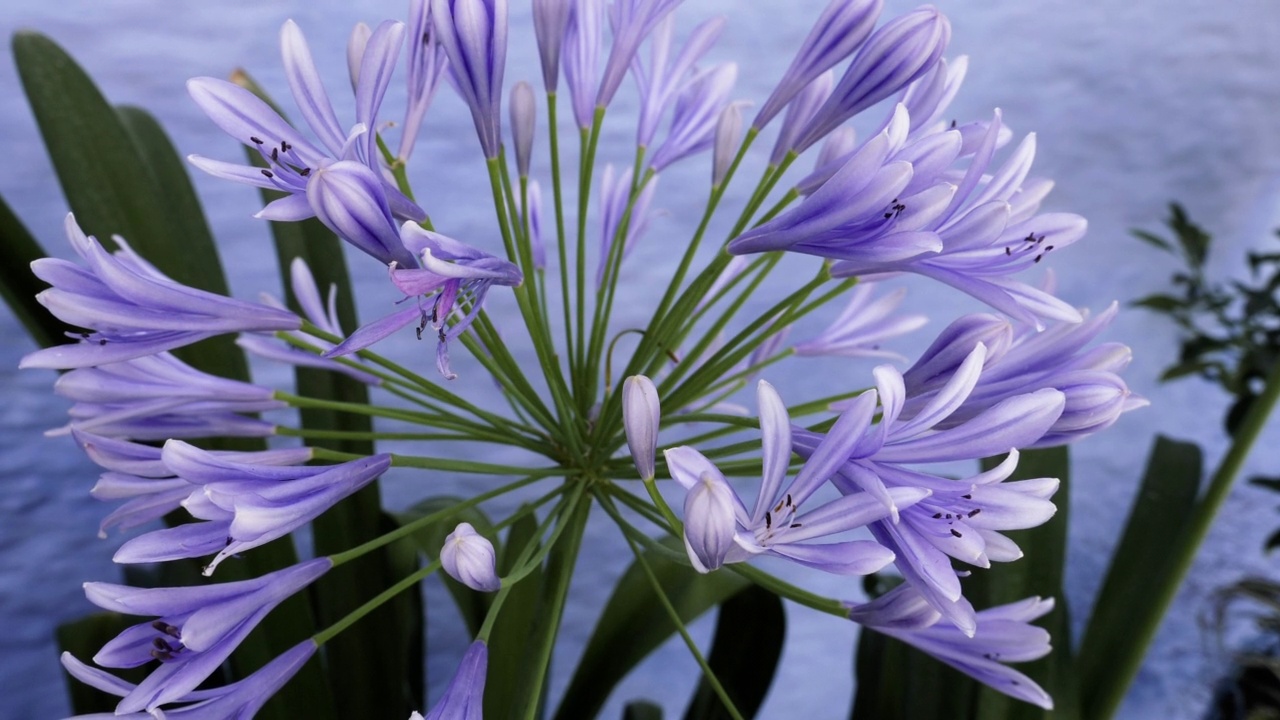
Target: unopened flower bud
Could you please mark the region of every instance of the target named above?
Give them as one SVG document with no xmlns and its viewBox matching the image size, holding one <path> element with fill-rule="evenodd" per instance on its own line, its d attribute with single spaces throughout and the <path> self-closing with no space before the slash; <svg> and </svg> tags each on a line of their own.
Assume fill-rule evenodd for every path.
<svg viewBox="0 0 1280 720">
<path fill-rule="evenodd" d="M 735 155 L 742 137 L 743 127 L 742 107 L 747 103 L 739 102 L 731 102 L 720 114 L 714 136 L 712 186 L 717 187 L 722 183 Z"/>
<path fill-rule="evenodd" d="M 350 80 L 354 93 L 356 89 L 361 69 L 362 60 L 369 40 L 372 34 L 372 29 L 365 23 L 361 22 L 355 25 L 350 36 L 347 48 L 347 57 Z"/>
<path fill-rule="evenodd" d="M 629 449 L 636 467 L 642 478 L 648 480 L 655 476 L 655 457 L 660 418 L 660 408 L 658 392 L 651 379 L 641 375 L 628 377 L 624 382 L 623 393 L 623 416 L 625 432 Z"/>
<path fill-rule="evenodd" d="M 528 83 L 521 81 L 514 86 L 510 94 L 510 107 L 511 131 L 515 148 L 518 172 L 519 177 L 528 177 L 536 120 L 536 105 L 532 87 Z"/>
<path fill-rule="evenodd" d="M 684 507 L 684 531 L 686 550 L 695 569 L 702 573 L 707 573 L 721 566 L 733 545 L 736 526 L 733 491 L 724 479 L 708 472 L 702 475 L 686 496 Z"/>
<path fill-rule="evenodd" d="M 495 552 L 491 542 L 476 532 L 471 524 L 463 522 L 447 537 L 440 552 L 440 558 L 443 568 L 449 576 L 471 589 L 486 592 L 497 591 L 501 586 L 501 581 L 496 574 L 495 563 Z"/>
</svg>

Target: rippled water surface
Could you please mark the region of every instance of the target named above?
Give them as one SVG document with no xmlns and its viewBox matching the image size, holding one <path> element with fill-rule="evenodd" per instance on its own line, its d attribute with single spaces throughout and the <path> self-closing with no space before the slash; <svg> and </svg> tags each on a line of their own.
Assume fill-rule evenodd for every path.
<svg viewBox="0 0 1280 720">
<path fill-rule="evenodd" d="M 1094 308 L 1156 290 L 1172 268 L 1126 236 L 1132 226 L 1154 227 L 1170 199 L 1179 199 L 1238 256 L 1280 222 L 1280 80 L 1280 9 L 1264 0 L 1247 0 L 1219 6 L 1182 0 L 1160 3 L 1105 0 L 1085 5 L 1062 0 L 980 4 L 938 0 L 955 25 L 952 53 L 971 55 L 971 74 L 953 111 L 961 120 L 985 116 L 998 105 L 1015 131 L 1040 133 L 1036 171 L 1059 181 L 1047 207 L 1083 213 L 1092 221 L 1089 238 L 1053 259 L 1064 298 Z M 44 439 L 41 431 L 62 424 L 66 405 L 49 394 L 53 373 L 14 371 L 18 358 L 33 348 L 12 316 L 0 310 L 0 483 L 0 717 L 54 718 L 68 711 L 51 633 L 58 623 L 90 611 L 79 583 L 118 578 L 109 558 L 119 539 L 97 540 L 96 526 L 105 509 L 86 495 L 97 472 L 65 438 Z M 400 3 L 207 0 L 197 3 L 120 0 L 102 3 L 5 0 L 0 24 L 7 33 L 31 27 L 51 35 L 90 69 L 113 101 L 141 105 L 157 113 L 182 151 L 234 160 L 240 150 L 201 116 L 182 90 L 185 78 L 246 67 L 279 96 L 285 95 L 275 38 L 282 21 L 291 16 L 303 26 L 332 89 L 345 85 L 345 37 L 353 22 L 403 13 Z M 1120 317 L 1110 335 L 1136 348 L 1129 380 L 1154 406 L 1125 418 L 1113 432 L 1079 445 L 1075 456 L 1069 601 L 1077 618 L 1084 614 L 1132 495 L 1150 437 L 1157 431 L 1201 441 L 1215 460 L 1224 447 L 1215 423 L 1223 404 L 1213 391 L 1191 382 L 1160 388 L 1153 380 L 1176 346 L 1167 324 L 1135 312 Z M 1277 523 L 1274 497 L 1242 487 L 1229 503 L 1124 707 L 1125 717 L 1197 718 L 1222 662 L 1196 628 L 1209 591 L 1248 572 L 1268 571 L 1258 547 Z M 429 117 L 415 158 L 414 185 L 440 227 L 477 244 L 497 249 L 479 156 L 465 111 L 446 88 Z M 789 607 L 789 637 L 783 668 L 765 709 L 766 717 L 841 718 L 850 696 L 852 626 Z M 731 22 L 714 58 L 742 63 L 739 96 L 761 101 L 823 3 L 687 0 L 680 15 L 687 20 L 727 11 Z M 54 255 L 68 254 L 60 227 L 65 210 L 10 60 L 0 64 L 1 193 Z M 643 322 L 653 282 L 662 282 L 672 245 L 688 235 L 705 193 L 706 158 L 665 176 L 655 205 L 666 210 L 626 268 L 617 326 Z M 257 207 L 253 191 L 196 176 L 237 295 L 278 289 L 266 228 L 249 216 Z M 562 689 L 601 604 L 630 556 L 607 522 L 597 519 L 589 528 L 588 553 L 576 581 L 552 680 L 553 695 Z M 698 675 L 682 646 L 668 645 L 622 686 L 606 716 L 615 718 L 622 700 L 650 696 L 679 712 Z M 784 366 L 769 376 L 789 399 L 812 397 L 830 383 L 869 384 L 868 366 L 821 363 Z M 433 697 L 440 692 L 465 644 L 440 596 L 429 667 Z M 526 2 L 513 2 L 510 80 L 537 80 Z M 467 489 L 454 480 L 399 473 L 386 479 L 387 503 L 400 508 L 423 494 Z M 393 300 L 380 269 L 363 257 L 350 258 L 358 273 L 361 315 L 371 318 Z M 913 284 L 912 308 L 933 314 L 932 333 L 968 302 L 947 289 Z M 1274 422 L 1246 474 L 1280 466 L 1280 432 Z M 392 353 L 432 373 L 429 349 L 405 338 Z M 630 128 L 614 124 L 605 160 L 628 162 Z M 814 587 L 836 596 L 855 596 L 857 583 L 823 578 Z M 259 383 L 287 382 L 287 371 L 255 368 Z M 459 360 L 462 381 L 484 382 L 477 366 Z M 628 83 L 611 115 L 624 116 L 632 103 Z M 1240 273 L 1243 262 L 1222 256 L 1218 269 Z M 905 351 L 922 348 L 924 336 L 901 344 Z M 350 118 L 350 102 L 342 97 L 340 115 Z M 694 627 L 698 638 L 710 633 L 705 622 Z M 890 1 L 893 12 L 912 5 Z"/>
</svg>

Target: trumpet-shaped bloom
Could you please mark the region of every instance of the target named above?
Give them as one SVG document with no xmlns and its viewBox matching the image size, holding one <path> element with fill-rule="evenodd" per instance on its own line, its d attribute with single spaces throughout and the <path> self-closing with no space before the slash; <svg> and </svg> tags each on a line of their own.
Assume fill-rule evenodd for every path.
<svg viewBox="0 0 1280 720">
<path fill-rule="evenodd" d="M 761 129 L 798 95 L 813 85 L 815 80 L 858 49 L 873 29 L 882 7 L 882 0 L 832 0 L 819 17 L 782 78 L 760 110 L 752 124 L 753 128 Z M 795 141 L 795 133 L 784 130 L 781 135 Z M 811 110 L 804 114 L 806 123 L 813 116 Z M 828 80 L 824 95 L 830 95 L 830 85 Z M 792 142 L 787 142 L 783 154 L 792 147 Z M 818 103 L 827 100 L 825 96 Z"/>
<path fill-rule="evenodd" d="M 356 161 L 337 161 L 311 173 L 306 189 L 306 197 L 315 215 L 325 226 L 364 252 L 384 263 L 394 262 L 411 267 L 416 263 L 413 254 L 404 247 L 398 232 L 398 223 L 383 187 L 384 183 L 373 170 Z"/>
<path fill-rule="evenodd" d="M 449 576 L 471 589 L 484 592 L 492 592 L 501 588 L 501 581 L 496 572 L 494 547 L 490 541 L 475 531 L 474 527 L 468 523 L 462 522 L 446 538 L 440 552 L 441 565 Z"/>
<path fill-rule="evenodd" d="M 964 633 L 930 613 L 927 605 L 911 584 L 905 583 L 869 603 L 849 605 L 851 619 L 912 646 L 1004 694 L 1052 710 L 1053 702 L 1049 695 L 1028 677 L 1004 664 L 1032 661 L 1047 655 L 1051 649 L 1049 632 L 1029 623 L 1050 612 L 1054 606 L 1053 599 L 1030 598 L 977 612 L 974 633 Z"/>
<path fill-rule="evenodd" d="M 99 435 L 140 440 L 164 440 L 172 437 L 265 436 L 273 433 L 275 425 L 241 413 L 254 413 L 286 407 L 286 403 L 273 399 L 273 390 L 248 383 L 224 378 L 198 371 L 167 352 L 96 367 L 75 369 L 61 376 L 54 385 L 55 394 L 76 401 L 69 411 L 71 423 L 49 434 L 64 434 L 72 429 L 92 432 Z"/>
<path fill-rule="evenodd" d="M 765 552 L 811 567 L 838 574 L 866 574 L 877 571 L 894 560 L 893 553 L 875 542 L 854 540 L 820 543 L 805 542 L 861 528 L 890 514 L 889 507 L 868 493 L 851 493 L 801 515 L 800 506 L 837 471 L 870 422 L 875 393 L 864 395 L 865 400 L 843 413 L 787 488 L 783 488 L 792 449 L 790 422 L 782 400 L 768 383 L 760 380 L 758 387 L 764 473 L 754 507 L 749 510 L 713 463 L 691 447 L 678 447 L 664 451 L 671 474 L 689 493 L 685 506 L 685 544 L 695 569 L 705 573 L 726 562 L 738 562 Z M 896 507 L 910 507 L 929 496 L 928 489 L 904 487 L 887 491 Z"/>
<path fill-rule="evenodd" d="M 195 517 L 202 521 L 150 532 L 126 542 L 116 553 L 114 561 L 124 563 L 154 562 L 216 555 L 204 571 L 209 576 L 225 558 L 261 545 L 293 531 L 380 476 L 390 466 L 391 456 L 383 454 L 330 466 L 281 467 L 234 461 L 173 439 L 165 444 L 162 460 L 172 473 L 199 487 L 182 504 Z"/>
<path fill-rule="evenodd" d="M 487 672 L 488 648 L 484 640 L 476 640 L 471 644 L 463 658 L 455 675 L 447 687 L 443 696 L 426 716 L 424 720 L 482 720 L 484 690 Z"/>
<path fill-rule="evenodd" d="M 486 158 L 497 158 L 501 145 L 500 118 L 507 40 L 507 0 L 432 0 L 431 14 L 438 40 L 446 55 L 455 87 L 470 109 L 481 146 Z"/>
<path fill-rule="evenodd" d="M 223 687 L 192 691 L 171 701 L 189 703 L 181 707 L 163 710 L 164 720 L 224 720 L 228 718 L 252 718 L 273 694 L 283 687 L 314 654 L 317 648 L 313 640 L 307 639 L 282 654 L 246 678 Z M 81 662 L 65 651 L 61 657 L 61 662 L 70 675 L 88 685 L 109 694 L 126 697 L 135 691 L 137 686 Z M 154 720 L 161 711 L 156 709 L 156 714 L 145 712 L 76 716 L 82 720 L 109 720 L 116 717 L 125 720 Z"/>
<path fill-rule="evenodd" d="M 162 448 L 97 435 L 74 429 L 70 433 L 93 462 L 106 470 L 89 493 L 101 501 L 127 500 L 103 520 L 98 535 L 105 538 L 107 529 L 115 526 L 128 529 L 159 518 L 176 509 L 198 488 L 178 477 L 162 462 Z M 217 456 L 237 462 L 261 465 L 298 465 L 312 460 L 312 448 L 301 447 L 248 452 L 214 452 Z"/>
<path fill-rule="evenodd" d="M 33 274 L 53 286 L 36 297 L 55 316 L 72 326 L 86 328 L 78 343 L 51 347 L 26 355 L 18 365 L 23 368 L 83 368 L 135 359 L 184 346 L 218 335 L 244 331 L 297 330 L 302 320 L 288 311 L 233 299 L 182 285 L 167 277 L 131 249 L 122 239 L 115 239 L 121 249 L 109 254 L 95 238 L 86 236 L 69 213 L 65 226 L 73 248 L 86 264 L 83 268 L 69 261 L 44 257 L 32 263 Z"/>
<path fill-rule="evenodd" d="M 245 637 L 274 607 L 318 578 L 333 566 L 329 558 L 320 558 L 249 580 L 215 585 L 174 588 L 141 589 L 106 583 L 85 583 L 85 592 L 90 601 L 104 609 L 125 614 L 158 616 L 156 620 L 132 626 L 104 646 L 93 659 L 103 667 L 131 668 L 159 659 L 162 663 L 142 682 L 125 695 L 115 711 L 120 714 L 145 710 L 150 712 L 164 704 L 184 698 L 218 668 Z"/>
<path fill-rule="evenodd" d="M 927 322 L 927 317 L 916 314 L 896 314 L 897 310 L 907 291 L 903 288 L 877 298 L 875 283 L 860 283 L 850 294 L 849 302 L 836 320 L 818 336 L 795 346 L 795 354 L 803 356 L 834 355 L 849 357 L 874 357 L 907 360 L 904 356 L 882 348 L 882 342 L 916 330 Z"/>
<path fill-rule="evenodd" d="M 259 152 L 267 168 L 219 161 L 194 155 L 188 158 L 197 167 L 220 178 L 286 193 L 285 197 L 270 202 L 257 216 L 268 220 L 297 221 L 320 213 L 308 191 L 316 171 L 340 160 L 356 161 L 366 166 L 377 178 L 382 174 L 377 142 L 377 115 L 401 49 L 405 32 L 404 23 L 384 21 L 363 43 L 363 52 L 358 63 L 350 63 L 359 69 L 355 85 L 356 103 L 356 123 L 345 131 L 337 117 L 301 29 L 290 19 L 281 29 L 281 44 L 284 67 L 295 102 L 320 144 L 313 144 L 279 115 L 270 105 L 245 88 L 220 79 L 205 77 L 188 80 L 188 90 L 193 100 L 218 127 L 238 141 Z M 426 214 L 388 181 L 380 180 L 378 190 L 397 218 L 422 220 Z"/>
<path fill-rule="evenodd" d="M 435 330 L 438 341 L 436 357 L 438 371 L 449 380 L 455 378 L 448 361 L 447 342 L 462 334 L 479 313 L 489 288 L 494 284 L 512 287 L 519 286 L 524 278 L 515 265 L 442 235 L 425 230 L 408 222 L 402 229 L 405 245 L 421 256 L 421 268 L 398 268 L 393 264 L 390 269 L 391 280 L 413 303 L 408 307 L 358 329 L 336 347 L 326 352 L 325 357 L 342 356 L 362 349 L 417 321 L 419 338 L 428 325 Z M 462 306 L 462 318 L 449 325 L 449 317 L 464 300 L 469 306 Z M 429 306 L 417 298 L 435 295 Z"/>
</svg>

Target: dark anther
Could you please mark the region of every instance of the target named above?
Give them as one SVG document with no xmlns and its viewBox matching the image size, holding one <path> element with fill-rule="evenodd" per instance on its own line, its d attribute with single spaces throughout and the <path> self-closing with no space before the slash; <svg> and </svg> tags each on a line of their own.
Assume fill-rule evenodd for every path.
<svg viewBox="0 0 1280 720">
<path fill-rule="evenodd" d="M 250 138 L 251 142 L 252 142 L 257 145 L 262 145 L 263 141 L 257 137 L 251 136 Z"/>
<path fill-rule="evenodd" d="M 948 513 L 944 515 L 944 517 L 949 520 L 952 519 L 952 514 Z"/>
<path fill-rule="evenodd" d="M 90 333 L 81 331 L 78 335 L 83 339 L 89 339 L 90 335 Z"/>
<path fill-rule="evenodd" d="M 1006 246 L 1004 249 L 1006 255 L 1008 256 L 1012 254 L 1012 252 L 1011 248 Z"/>
<path fill-rule="evenodd" d="M 950 124 L 950 129 L 955 129 L 957 126 L 957 120 L 953 119 Z"/>
<path fill-rule="evenodd" d="M 298 172 L 301 177 L 308 177 L 311 172 L 310 168 L 304 168 Z"/>
<path fill-rule="evenodd" d="M 1046 253 L 1049 251 L 1053 250 L 1055 246 L 1051 245 L 1045 247 L 1045 251 Z"/>
<path fill-rule="evenodd" d="M 967 516 L 971 518 L 977 515 L 981 512 L 981 509 L 977 508 L 975 508 L 968 513 Z"/>
<path fill-rule="evenodd" d="M 797 528 L 802 527 L 802 523 L 792 523 L 789 528 Z"/>
<path fill-rule="evenodd" d="M 1029 233 L 1027 237 L 1022 240 L 1025 242 L 1033 243 L 1037 242 L 1037 240 L 1033 232 Z"/>
<path fill-rule="evenodd" d="M 765 517 L 766 523 L 766 529 L 771 529 L 772 518 L 770 512 L 766 511 Z"/>
<path fill-rule="evenodd" d="M 271 160 L 274 162 L 278 162 L 279 158 L 278 157 L 278 149 L 273 148 L 271 155 Z"/>
<path fill-rule="evenodd" d="M 274 175 L 271 171 L 266 169 L 262 169 L 261 172 L 265 177 L 269 178 L 273 178 L 275 176 Z"/>
<path fill-rule="evenodd" d="M 155 649 L 151 649 L 150 654 L 154 659 L 166 662 L 173 659 L 173 655 L 170 653 Z"/>
<path fill-rule="evenodd" d="M 167 642 L 162 638 L 154 638 L 152 644 L 155 649 L 168 653 L 172 653 L 175 649 Z"/>
<path fill-rule="evenodd" d="M 178 628 L 169 624 L 168 624 L 161 620 L 156 620 L 151 623 L 151 628 L 175 638 L 180 637 L 180 632 Z"/>
<path fill-rule="evenodd" d="M 972 495 L 970 494 L 966 494 L 962 496 L 962 498 L 968 500 L 972 499 Z"/>
<path fill-rule="evenodd" d="M 949 530 L 951 531 L 950 532 L 954 537 L 959 538 L 963 537 L 961 533 L 953 528 Z"/>
<path fill-rule="evenodd" d="M 104 338 L 98 340 L 99 347 L 100 346 L 104 346 L 109 342 Z"/>
<path fill-rule="evenodd" d="M 942 517 L 942 513 L 938 512 L 940 513 L 936 513 L 931 517 L 934 519 L 939 519 Z"/>
<path fill-rule="evenodd" d="M 788 493 L 786 496 L 786 504 L 787 506 L 791 506 L 793 505 L 792 498 L 791 494 Z"/>
<path fill-rule="evenodd" d="M 1034 263 L 1038 263 L 1042 260 L 1043 256 L 1042 254 L 1036 256 L 1033 261 Z"/>
<path fill-rule="evenodd" d="M 440 343 L 445 343 L 447 340 L 446 333 L 443 327 L 442 327 L 437 334 L 437 338 Z"/>
<path fill-rule="evenodd" d="M 884 218 L 887 219 L 891 218 L 893 214 L 892 212 L 887 212 L 885 213 L 884 214 Z"/>
<path fill-rule="evenodd" d="M 292 148 L 286 141 L 282 141 L 280 148 L 282 152 L 287 152 Z"/>
</svg>

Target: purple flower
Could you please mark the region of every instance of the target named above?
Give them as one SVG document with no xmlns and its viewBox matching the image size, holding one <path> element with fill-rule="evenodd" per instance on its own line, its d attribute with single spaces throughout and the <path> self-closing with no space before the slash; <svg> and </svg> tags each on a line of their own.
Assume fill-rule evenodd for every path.
<svg viewBox="0 0 1280 720">
<path fill-rule="evenodd" d="M 572 6 L 569 11 L 564 39 L 564 72 L 568 85 L 572 108 L 579 128 L 587 130 L 593 123 L 595 93 L 598 87 L 599 67 L 599 55 L 602 43 L 603 21 L 603 12 L 602 0 L 569 0 Z"/>
<path fill-rule="evenodd" d="M 680 4 L 683 0 L 617 0 L 610 5 L 610 22 L 613 32 L 613 42 L 594 103 L 595 107 L 604 108 L 608 106 L 632 63 L 642 42 L 650 35 L 658 24 Z"/>
<path fill-rule="evenodd" d="M 532 0 L 533 19 L 540 58 L 545 90 L 549 93 L 556 92 L 558 85 L 561 50 L 573 0 Z"/>
<path fill-rule="evenodd" d="M 752 128 L 761 129 L 807 87 L 813 87 L 814 80 L 846 58 L 859 47 L 871 32 L 882 8 L 882 0 L 832 0 L 817 20 L 788 69 L 753 121 Z M 781 136 L 794 138 L 794 134 L 784 130 Z M 792 147 L 789 141 L 783 154 Z M 826 89 L 829 95 L 830 87 L 829 82 Z"/>
<path fill-rule="evenodd" d="M 846 357 L 873 357 L 906 360 L 904 356 L 881 348 L 884 341 L 916 330 L 927 322 L 927 317 L 918 314 L 900 315 L 895 314 L 907 291 L 902 288 L 882 297 L 875 297 L 875 283 L 861 283 L 852 290 L 848 304 L 837 319 L 817 337 L 795 346 L 795 354 L 803 356 L 834 355 Z"/>
<path fill-rule="evenodd" d="M 297 366 L 312 367 L 342 373 L 364 384 L 379 385 L 382 381 L 379 377 L 290 344 L 286 344 L 271 336 L 245 333 L 237 338 L 237 344 L 247 351 L 264 358 Z M 344 336 L 338 317 L 336 303 L 337 285 L 330 284 L 327 299 L 323 299 L 311 271 L 304 260 L 295 257 L 290 267 L 292 293 L 307 319 L 321 330 L 336 336 Z M 299 331 L 287 333 L 290 337 L 318 348 L 322 352 L 332 349 L 334 344 Z M 284 304 L 272 296 L 264 295 L 264 302 L 283 309 Z"/>
<path fill-rule="evenodd" d="M 407 161 L 412 153 L 424 117 L 431 104 L 447 65 L 446 53 L 434 35 L 429 0 L 411 0 L 409 18 L 408 99 L 398 155 L 398 160 Z"/>
<path fill-rule="evenodd" d="M 421 268 L 397 268 L 393 262 L 390 270 L 391 280 L 413 302 L 409 307 L 359 328 L 336 347 L 326 352 L 325 357 L 341 356 L 364 349 L 404 327 L 418 321 L 418 335 L 430 325 L 436 332 L 438 341 L 436 358 L 438 371 L 449 380 L 456 377 L 449 368 L 447 342 L 461 335 L 479 313 L 489 288 L 495 284 L 513 287 L 521 285 L 522 275 L 515 265 L 440 234 L 427 231 L 412 223 L 406 223 L 401 230 L 405 245 L 421 257 Z M 463 317 L 451 325 L 447 321 L 461 299 L 470 305 L 462 307 Z M 417 298 L 434 294 L 429 310 Z"/>
<path fill-rule="evenodd" d="M 356 123 L 347 131 L 340 125 L 300 28 L 290 19 L 281 29 L 282 56 L 291 91 L 304 119 L 319 140 L 320 147 L 307 140 L 264 101 L 242 87 L 220 79 L 201 77 L 187 81 L 191 97 L 213 122 L 239 142 L 259 151 L 268 168 L 218 161 L 194 155 L 188 159 L 199 168 L 217 177 L 286 193 L 285 197 L 269 203 L 257 216 L 268 220 L 293 221 L 305 219 L 318 213 L 307 191 L 316 171 L 338 160 L 356 161 L 368 168 L 376 177 L 382 172 L 377 144 L 377 115 L 399 54 L 405 31 L 403 23 L 383 22 L 365 41 L 356 84 Z M 387 181 L 380 181 L 380 192 L 397 217 L 421 221 L 426 214 Z"/>
<path fill-rule="evenodd" d="M 856 148 L 856 132 L 853 127 L 845 126 L 833 131 L 827 136 L 815 159 L 813 172 L 798 182 L 795 188 L 800 195 L 807 197 L 815 192 L 841 169 L 852 156 Z M 778 161 L 788 152 L 784 149 Z"/>
<path fill-rule="evenodd" d="M 712 186 L 717 187 L 722 183 L 735 156 L 738 147 L 742 140 L 743 126 L 742 108 L 747 104 L 743 102 L 728 103 L 718 118 L 714 134 L 712 173 Z"/>
<path fill-rule="evenodd" d="M 85 261 L 86 269 L 61 259 L 43 258 L 32 263 L 33 274 L 53 286 L 36 297 L 52 314 L 68 324 L 93 331 L 79 334 L 80 343 L 45 348 L 25 356 L 18 365 L 23 368 L 83 368 L 148 356 L 222 334 L 246 331 L 298 330 L 302 320 L 290 312 L 225 297 L 179 284 L 167 277 L 133 251 L 122 239 L 115 239 L 121 250 L 109 254 L 95 238 L 85 236 L 70 213 L 65 227 L 74 250 Z"/>
<path fill-rule="evenodd" d="M 722 63 L 700 73 L 687 84 L 677 97 L 669 130 L 666 137 L 648 161 L 654 171 L 660 172 L 675 162 L 711 147 L 720 114 L 727 105 L 729 96 L 737 77 L 737 66 L 733 63 Z"/>
<path fill-rule="evenodd" d="M 175 709 L 165 709 L 162 716 L 167 720 L 223 720 L 227 718 L 252 718 L 273 694 L 283 687 L 314 654 L 318 647 L 308 638 L 247 677 L 224 687 L 192 691 L 172 701 L 192 703 Z M 64 652 L 61 657 L 62 664 L 72 676 L 90 686 L 107 693 L 123 697 L 130 695 L 137 687 L 110 674 L 88 666 Z M 75 716 L 84 720 L 109 720 L 114 717 L 129 720 L 152 720 L 159 716 L 148 712 Z"/>
<path fill-rule="evenodd" d="M 658 183 L 658 175 L 650 177 L 631 203 L 633 171 L 627 168 L 617 175 L 613 164 L 607 164 L 601 177 L 599 199 L 602 218 L 600 261 L 597 269 L 596 282 L 598 289 L 604 281 L 613 244 L 618 238 L 619 229 L 629 206 L 630 212 L 622 249 L 622 258 L 629 256 L 638 240 L 647 230 L 652 219 L 650 208 Z"/>
<path fill-rule="evenodd" d="M 655 29 L 650 42 L 650 62 L 647 68 L 637 56 L 631 67 L 640 94 L 640 115 L 637 127 L 637 146 L 650 147 L 662 117 L 685 85 L 697 76 L 693 68 L 716 41 L 724 27 L 725 17 L 716 17 L 702 23 L 694 28 L 680 53 L 673 61 L 670 56 L 675 17 L 669 14 Z"/>
<path fill-rule="evenodd" d="M 107 530 L 113 526 L 128 529 L 159 518 L 176 509 L 198 488 L 178 477 L 163 462 L 161 448 L 96 435 L 73 429 L 72 435 L 91 460 L 106 470 L 89 493 L 101 501 L 128 500 L 109 515 L 100 524 L 99 536 L 105 538 Z M 250 452 L 217 452 L 213 454 L 235 461 L 260 465 L 295 465 L 308 462 L 312 456 L 311 448 L 302 447 Z"/>
<path fill-rule="evenodd" d="M 924 6 L 912 12 L 894 19 L 879 29 L 865 42 L 828 99 L 814 114 L 793 149 L 797 153 L 802 152 L 855 115 L 897 92 L 930 70 L 940 57 L 949 42 L 951 29 L 949 21 L 934 6 Z"/>
<path fill-rule="evenodd" d="M 446 53 L 456 88 L 470 109 L 481 146 L 486 159 L 497 158 L 501 144 L 500 121 L 503 79 L 507 44 L 507 0 L 432 0 L 431 13 L 438 41 Z"/>
<path fill-rule="evenodd" d="M 629 450 L 636 467 L 642 479 L 649 480 L 655 476 L 655 458 L 661 414 L 658 392 L 652 380 L 642 375 L 627 377 L 624 383 L 622 399 L 623 409 L 623 422 Z"/>
<path fill-rule="evenodd" d="M 803 87 L 788 106 L 783 122 L 770 157 L 770 165 L 777 166 L 782 162 L 794 144 L 800 131 L 808 124 L 817 110 L 831 94 L 834 84 L 834 74 L 828 69 L 816 77 Z M 845 0 L 834 0 L 837 4 Z M 822 162 L 820 154 L 819 168 Z M 828 135 L 828 143 L 832 136 Z M 852 129 L 847 129 L 852 134 Z"/>
<path fill-rule="evenodd" d="M 319 558 L 250 580 L 214 585 L 173 588 L 142 589 L 106 583 L 85 583 L 87 599 L 104 609 L 125 614 L 158 616 L 156 620 L 132 626 L 104 646 L 93 659 L 103 667 L 130 668 L 161 660 L 161 664 L 123 698 L 116 709 L 117 714 L 154 710 L 161 705 L 184 698 L 218 668 L 245 637 L 277 605 L 317 579 L 333 566 L 329 558 Z"/>
<path fill-rule="evenodd" d="M 471 645 L 464 656 L 455 675 L 447 687 L 443 696 L 426 716 L 423 720 L 482 720 L 484 689 L 487 671 L 488 650 L 484 640 L 476 640 Z"/>
<path fill-rule="evenodd" d="M 805 542 L 863 527 L 890 514 L 889 507 L 868 493 L 851 493 L 801 515 L 798 511 L 802 504 L 838 470 L 870 424 L 875 403 L 874 393 L 865 394 L 860 402 L 845 412 L 821 442 L 789 486 L 783 489 L 792 450 L 792 431 L 785 405 L 770 384 L 761 380 L 758 385 L 763 461 L 763 480 L 753 509 L 749 510 L 712 462 L 691 447 L 678 447 L 664 451 L 672 477 L 692 494 L 686 501 L 685 542 L 695 568 L 703 572 L 714 569 L 718 563 L 743 561 L 756 554 L 768 552 L 814 568 L 838 574 L 865 574 L 877 571 L 893 560 L 893 553 L 875 542 L 854 540 L 825 543 Z M 903 487 L 887 491 L 896 507 L 910 507 L 929 496 L 927 489 Z"/>
<path fill-rule="evenodd" d="M 64 434 L 70 430 L 90 431 L 98 435 L 139 440 L 164 440 L 172 437 L 265 436 L 273 434 L 275 425 L 241 413 L 256 413 L 286 407 L 286 403 L 273 399 L 273 390 L 248 383 L 223 378 L 198 371 L 167 352 L 96 367 L 75 369 L 61 376 L 54 384 L 55 393 L 76 402 L 69 410 L 70 424 L 49 434 Z"/>
<path fill-rule="evenodd" d="M 130 540 L 117 551 L 114 560 L 121 563 L 157 562 L 217 554 L 204 570 L 209 576 L 224 559 L 290 533 L 380 476 L 390 466 L 391 456 L 383 454 L 331 466 L 279 467 L 219 457 L 178 440 L 167 441 L 161 458 L 170 471 L 192 484 L 202 486 L 182 504 L 195 517 L 202 521 L 154 531 Z"/>
<path fill-rule="evenodd" d="M 464 522 L 458 524 L 454 531 L 447 536 L 440 551 L 440 558 L 443 568 L 449 576 L 471 589 L 484 592 L 493 592 L 501 587 L 502 581 L 497 575 L 495 565 L 495 552 L 492 544 L 488 539 L 477 533 L 472 525 Z"/>
<path fill-rule="evenodd" d="M 1002 693 L 1049 710 L 1053 708 L 1052 698 L 1031 679 L 1004 664 L 1031 661 L 1047 655 L 1051 649 L 1049 632 L 1029 623 L 1053 610 L 1054 600 L 1034 597 L 976 612 L 975 632 L 968 634 L 930 614 L 926 604 L 912 585 L 905 583 L 869 603 L 850 605 L 850 616 L 853 620 L 906 643 Z"/>
<path fill-rule="evenodd" d="M 327 227 L 364 252 L 384 263 L 396 262 L 412 268 L 416 261 L 401 241 L 397 221 L 384 190 L 384 181 L 366 166 L 354 161 L 339 161 L 318 169 L 311 176 L 306 188 L 306 197 L 317 218 Z"/>
</svg>

